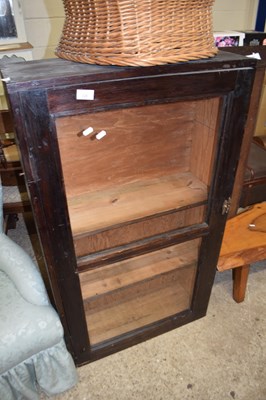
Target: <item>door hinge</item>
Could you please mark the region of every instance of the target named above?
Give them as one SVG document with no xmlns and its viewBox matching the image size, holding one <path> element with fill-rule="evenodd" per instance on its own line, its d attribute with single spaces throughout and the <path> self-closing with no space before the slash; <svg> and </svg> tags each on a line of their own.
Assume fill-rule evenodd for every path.
<svg viewBox="0 0 266 400">
<path fill-rule="evenodd" d="M 229 199 L 224 200 L 222 208 L 222 215 L 225 215 L 229 213 L 231 205 L 231 197 L 227 198 Z"/>
</svg>

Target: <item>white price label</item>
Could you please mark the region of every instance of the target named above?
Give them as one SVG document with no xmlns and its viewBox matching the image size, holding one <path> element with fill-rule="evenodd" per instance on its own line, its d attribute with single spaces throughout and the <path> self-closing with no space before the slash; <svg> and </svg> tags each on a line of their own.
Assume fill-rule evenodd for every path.
<svg viewBox="0 0 266 400">
<path fill-rule="evenodd" d="M 90 89 L 77 89 L 76 94 L 76 99 L 79 100 L 94 100 L 94 95 L 95 91 Z"/>
</svg>

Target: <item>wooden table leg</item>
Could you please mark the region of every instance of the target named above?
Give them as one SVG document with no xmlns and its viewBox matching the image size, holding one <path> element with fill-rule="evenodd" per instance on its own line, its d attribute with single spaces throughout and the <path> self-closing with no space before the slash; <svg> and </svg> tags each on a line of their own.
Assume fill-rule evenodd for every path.
<svg viewBox="0 0 266 400">
<path fill-rule="evenodd" d="M 234 300 L 238 303 L 244 301 L 245 297 L 247 283 L 249 272 L 250 265 L 249 264 L 239 267 L 235 268 L 232 270 L 233 276 L 233 296 Z"/>
</svg>

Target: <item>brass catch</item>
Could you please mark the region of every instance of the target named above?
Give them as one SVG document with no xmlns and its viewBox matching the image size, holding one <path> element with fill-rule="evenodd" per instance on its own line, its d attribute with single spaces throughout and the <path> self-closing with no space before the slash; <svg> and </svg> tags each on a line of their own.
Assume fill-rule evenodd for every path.
<svg viewBox="0 0 266 400">
<path fill-rule="evenodd" d="M 222 208 L 222 215 L 225 215 L 229 213 L 231 205 L 231 197 L 227 198 L 229 199 L 224 200 Z"/>
</svg>

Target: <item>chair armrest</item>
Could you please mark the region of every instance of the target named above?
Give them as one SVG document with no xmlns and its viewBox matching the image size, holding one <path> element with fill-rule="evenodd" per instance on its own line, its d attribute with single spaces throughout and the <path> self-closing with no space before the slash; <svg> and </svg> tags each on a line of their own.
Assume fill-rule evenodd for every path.
<svg viewBox="0 0 266 400">
<path fill-rule="evenodd" d="M 13 282 L 23 298 L 29 302 L 36 305 L 46 305 L 50 304 L 47 294 L 40 272 L 28 254 L 19 246 L 3 233 L 0 233 L 0 270 L 6 273 L 6 274 Z"/>
</svg>

